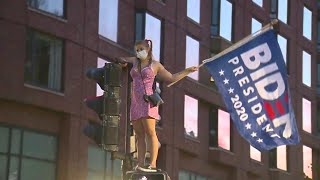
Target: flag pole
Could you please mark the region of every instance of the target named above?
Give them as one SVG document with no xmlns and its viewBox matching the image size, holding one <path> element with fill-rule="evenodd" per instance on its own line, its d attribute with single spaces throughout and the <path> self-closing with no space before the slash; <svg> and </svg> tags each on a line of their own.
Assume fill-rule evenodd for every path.
<svg viewBox="0 0 320 180">
<path fill-rule="evenodd" d="M 223 51 L 212 57 L 204 60 L 202 62 L 199 66 L 200 67 L 204 65 L 206 63 L 214 60 L 238 48 L 244 44 L 248 42 L 267 31 L 274 28 L 273 26 L 275 26 L 278 22 L 278 20 L 276 19 L 274 20 L 265 26 L 261 29 L 252 34 L 249 35 L 239 41 L 233 45 L 229 47 Z"/>
<path fill-rule="evenodd" d="M 202 62 L 198 67 L 199 68 L 201 67 L 205 64 L 214 60 L 215 60 L 220 57 L 234 50 L 235 49 L 239 48 L 239 47 L 255 38 L 259 35 L 262 34 L 267 31 L 274 28 L 274 26 L 278 24 L 280 22 L 276 19 L 275 19 L 270 22 L 270 23 L 263 27 L 259 30 L 254 33 L 247 36 L 231 46 L 212 57 L 204 60 Z M 179 81 L 184 78 L 184 77 L 179 79 L 174 82 L 173 82 L 166 86 L 169 87 L 171 86 Z"/>
</svg>

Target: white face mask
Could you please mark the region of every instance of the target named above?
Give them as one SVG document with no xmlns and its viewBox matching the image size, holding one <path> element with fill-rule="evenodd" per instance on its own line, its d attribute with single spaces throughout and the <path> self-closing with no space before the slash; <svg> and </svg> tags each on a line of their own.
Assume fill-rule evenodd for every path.
<svg viewBox="0 0 320 180">
<path fill-rule="evenodd" d="M 138 58 L 142 60 L 146 59 L 148 55 L 148 54 L 146 50 L 142 50 L 142 51 L 136 53 L 137 57 Z"/>
</svg>

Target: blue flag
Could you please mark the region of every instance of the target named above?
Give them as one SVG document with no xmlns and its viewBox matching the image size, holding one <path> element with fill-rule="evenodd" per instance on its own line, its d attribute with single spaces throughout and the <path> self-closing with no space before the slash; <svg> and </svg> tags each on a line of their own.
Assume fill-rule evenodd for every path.
<svg viewBox="0 0 320 180">
<path fill-rule="evenodd" d="M 262 34 L 250 41 L 230 52 L 214 60 L 207 62 L 205 65 L 215 82 L 223 98 L 228 111 L 232 118 L 234 124 L 241 136 L 247 140 L 252 146 L 261 151 L 269 150 L 281 145 L 291 145 L 300 143 L 300 138 L 296 124 L 294 112 L 291 103 L 290 93 L 288 85 L 288 78 L 286 70 L 286 66 L 274 31 L 270 30 Z"/>
</svg>

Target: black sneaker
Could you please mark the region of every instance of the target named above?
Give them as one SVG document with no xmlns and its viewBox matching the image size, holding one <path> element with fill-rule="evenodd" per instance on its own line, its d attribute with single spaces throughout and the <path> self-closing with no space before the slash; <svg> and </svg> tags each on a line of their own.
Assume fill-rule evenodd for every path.
<svg viewBox="0 0 320 180">
<path fill-rule="evenodd" d="M 152 165 L 148 165 L 143 167 L 138 166 L 136 169 L 136 170 L 144 172 L 157 172 L 157 169 L 153 167 L 150 166 Z"/>
</svg>

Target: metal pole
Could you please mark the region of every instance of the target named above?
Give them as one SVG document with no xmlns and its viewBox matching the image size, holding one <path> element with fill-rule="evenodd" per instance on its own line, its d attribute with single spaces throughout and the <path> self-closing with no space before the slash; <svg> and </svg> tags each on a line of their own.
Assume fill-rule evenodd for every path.
<svg viewBox="0 0 320 180">
<path fill-rule="evenodd" d="M 126 125 L 125 130 L 126 128 L 125 139 L 125 154 L 124 156 L 122 170 L 123 178 L 123 180 L 126 175 L 126 172 L 132 170 L 132 158 L 130 152 L 130 137 L 131 133 L 130 116 L 131 97 L 131 88 L 130 77 L 130 73 L 129 73 L 131 68 L 126 68 L 128 69 L 127 78 L 127 109 L 126 107 L 127 112 Z"/>
</svg>

